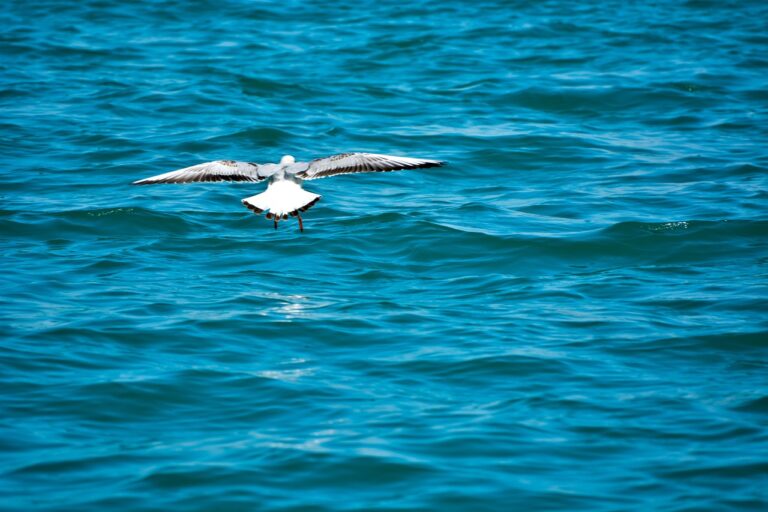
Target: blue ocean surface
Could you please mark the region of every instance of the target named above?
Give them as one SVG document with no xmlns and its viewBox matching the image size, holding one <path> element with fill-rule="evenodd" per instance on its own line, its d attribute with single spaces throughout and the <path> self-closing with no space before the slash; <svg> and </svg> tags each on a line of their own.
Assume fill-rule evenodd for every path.
<svg viewBox="0 0 768 512">
<path fill-rule="evenodd" d="M 767 510 L 768 497 L 768 3 L 761 1 L 602 2 L 425 1 L 82 1 L 3 2 L 0 12 L 0 228 L 3 264 L 0 296 L 0 511 L 262 511 Z M 294 219 L 273 223 L 245 209 L 239 200 L 263 191 L 263 182 L 132 186 L 134 180 L 216 159 L 275 162 L 288 153 L 302 161 L 352 150 L 446 160 L 445 168 L 348 175 L 304 183 L 323 198 L 304 215 L 304 234 Z"/>
</svg>

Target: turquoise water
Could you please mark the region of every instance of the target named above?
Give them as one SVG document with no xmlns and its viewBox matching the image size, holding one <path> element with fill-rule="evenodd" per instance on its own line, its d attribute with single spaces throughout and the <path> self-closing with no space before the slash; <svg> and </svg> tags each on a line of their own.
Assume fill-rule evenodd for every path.
<svg viewBox="0 0 768 512">
<path fill-rule="evenodd" d="M 589 3 L 457 2 L 120 2 L 6 2 L 0 10 L 0 141 L 3 278 L 0 282 L 0 510 L 314 510 L 764 510 L 768 505 L 768 127 L 768 8 L 764 2 Z M 341 176 L 305 184 L 324 199 L 306 214 L 304 235 L 291 219 L 277 229 L 241 206 L 240 199 L 262 191 L 261 183 L 131 187 L 134 180 L 216 158 L 272 163 L 288 152 L 301 160 L 354 150 L 444 159 L 450 166 L 417 171 Z"/>
</svg>

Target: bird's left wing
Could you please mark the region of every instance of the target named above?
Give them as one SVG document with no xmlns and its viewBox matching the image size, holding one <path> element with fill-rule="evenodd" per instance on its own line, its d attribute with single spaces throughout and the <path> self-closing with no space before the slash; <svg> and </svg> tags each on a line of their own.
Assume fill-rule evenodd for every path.
<svg viewBox="0 0 768 512">
<path fill-rule="evenodd" d="M 235 181 L 257 182 L 266 179 L 280 167 L 274 164 L 265 164 L 261 165 L 253 163 L 228 160 L 220 160 L 200 164 L 136 181 L 132 183 L 138 185 L 164 183 L 183 183 L 202 182 Z"/>
<path fill-rule="evenodd" d="M 295 173 L 296 177 L 306 180 L 322 178 L 339 174 L 366 172 L 379 172 L 442 166 L 446 163 L 441 161 L 368 153 L 345 153 L 310 161 L 303 170 L 299 170 Z"/>
</svg>

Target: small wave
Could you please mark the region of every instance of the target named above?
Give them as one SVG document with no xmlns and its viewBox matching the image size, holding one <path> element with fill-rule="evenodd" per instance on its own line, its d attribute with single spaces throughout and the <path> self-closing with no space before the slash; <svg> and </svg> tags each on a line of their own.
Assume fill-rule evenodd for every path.
<svg viewBox="0 0 768 512">
<path fill-rule="evenodd" d="M 275 128 L 263 127 L 251 128 L 221 135 L 216 135 L 207 139 L 206 142 L 215 144 L 228 143 L 243 143 L 247 145 L 256 145 L 270 147 L 274 146 L 279 147 L 285 145 L 294 135 L 286 130 Z"/>
</svg>

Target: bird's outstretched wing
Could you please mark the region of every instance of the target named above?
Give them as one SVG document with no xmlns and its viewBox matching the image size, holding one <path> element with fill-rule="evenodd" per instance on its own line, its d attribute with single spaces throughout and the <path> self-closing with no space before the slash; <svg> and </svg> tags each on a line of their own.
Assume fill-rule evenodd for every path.
<svg viewBox="0 0 768 512">
<path fill-rule="evenodd" d="M 229 181 L 237 181 L 256 182 L 264 180 L 276 171 L 280 167 L 274 164 L 267 164 L 261 165 L 253 163 L 228 160 L 220 160 L 200 164 L 136 181 L 132 184 L 139 185 L 165 183 L 183 183 Z"/>
<path fill-rule="evenodd" d="M 434 160 L 421 159 L 368 153 L 345 153 L 314 160 L 308 163 L 305 168 L 296 172 L 296 176 L 301 179 L 308 180 L 322 178 L 339 174 L 366 172 L 379 172 L 443 166 L 445 162 Z"/>
</svg>

